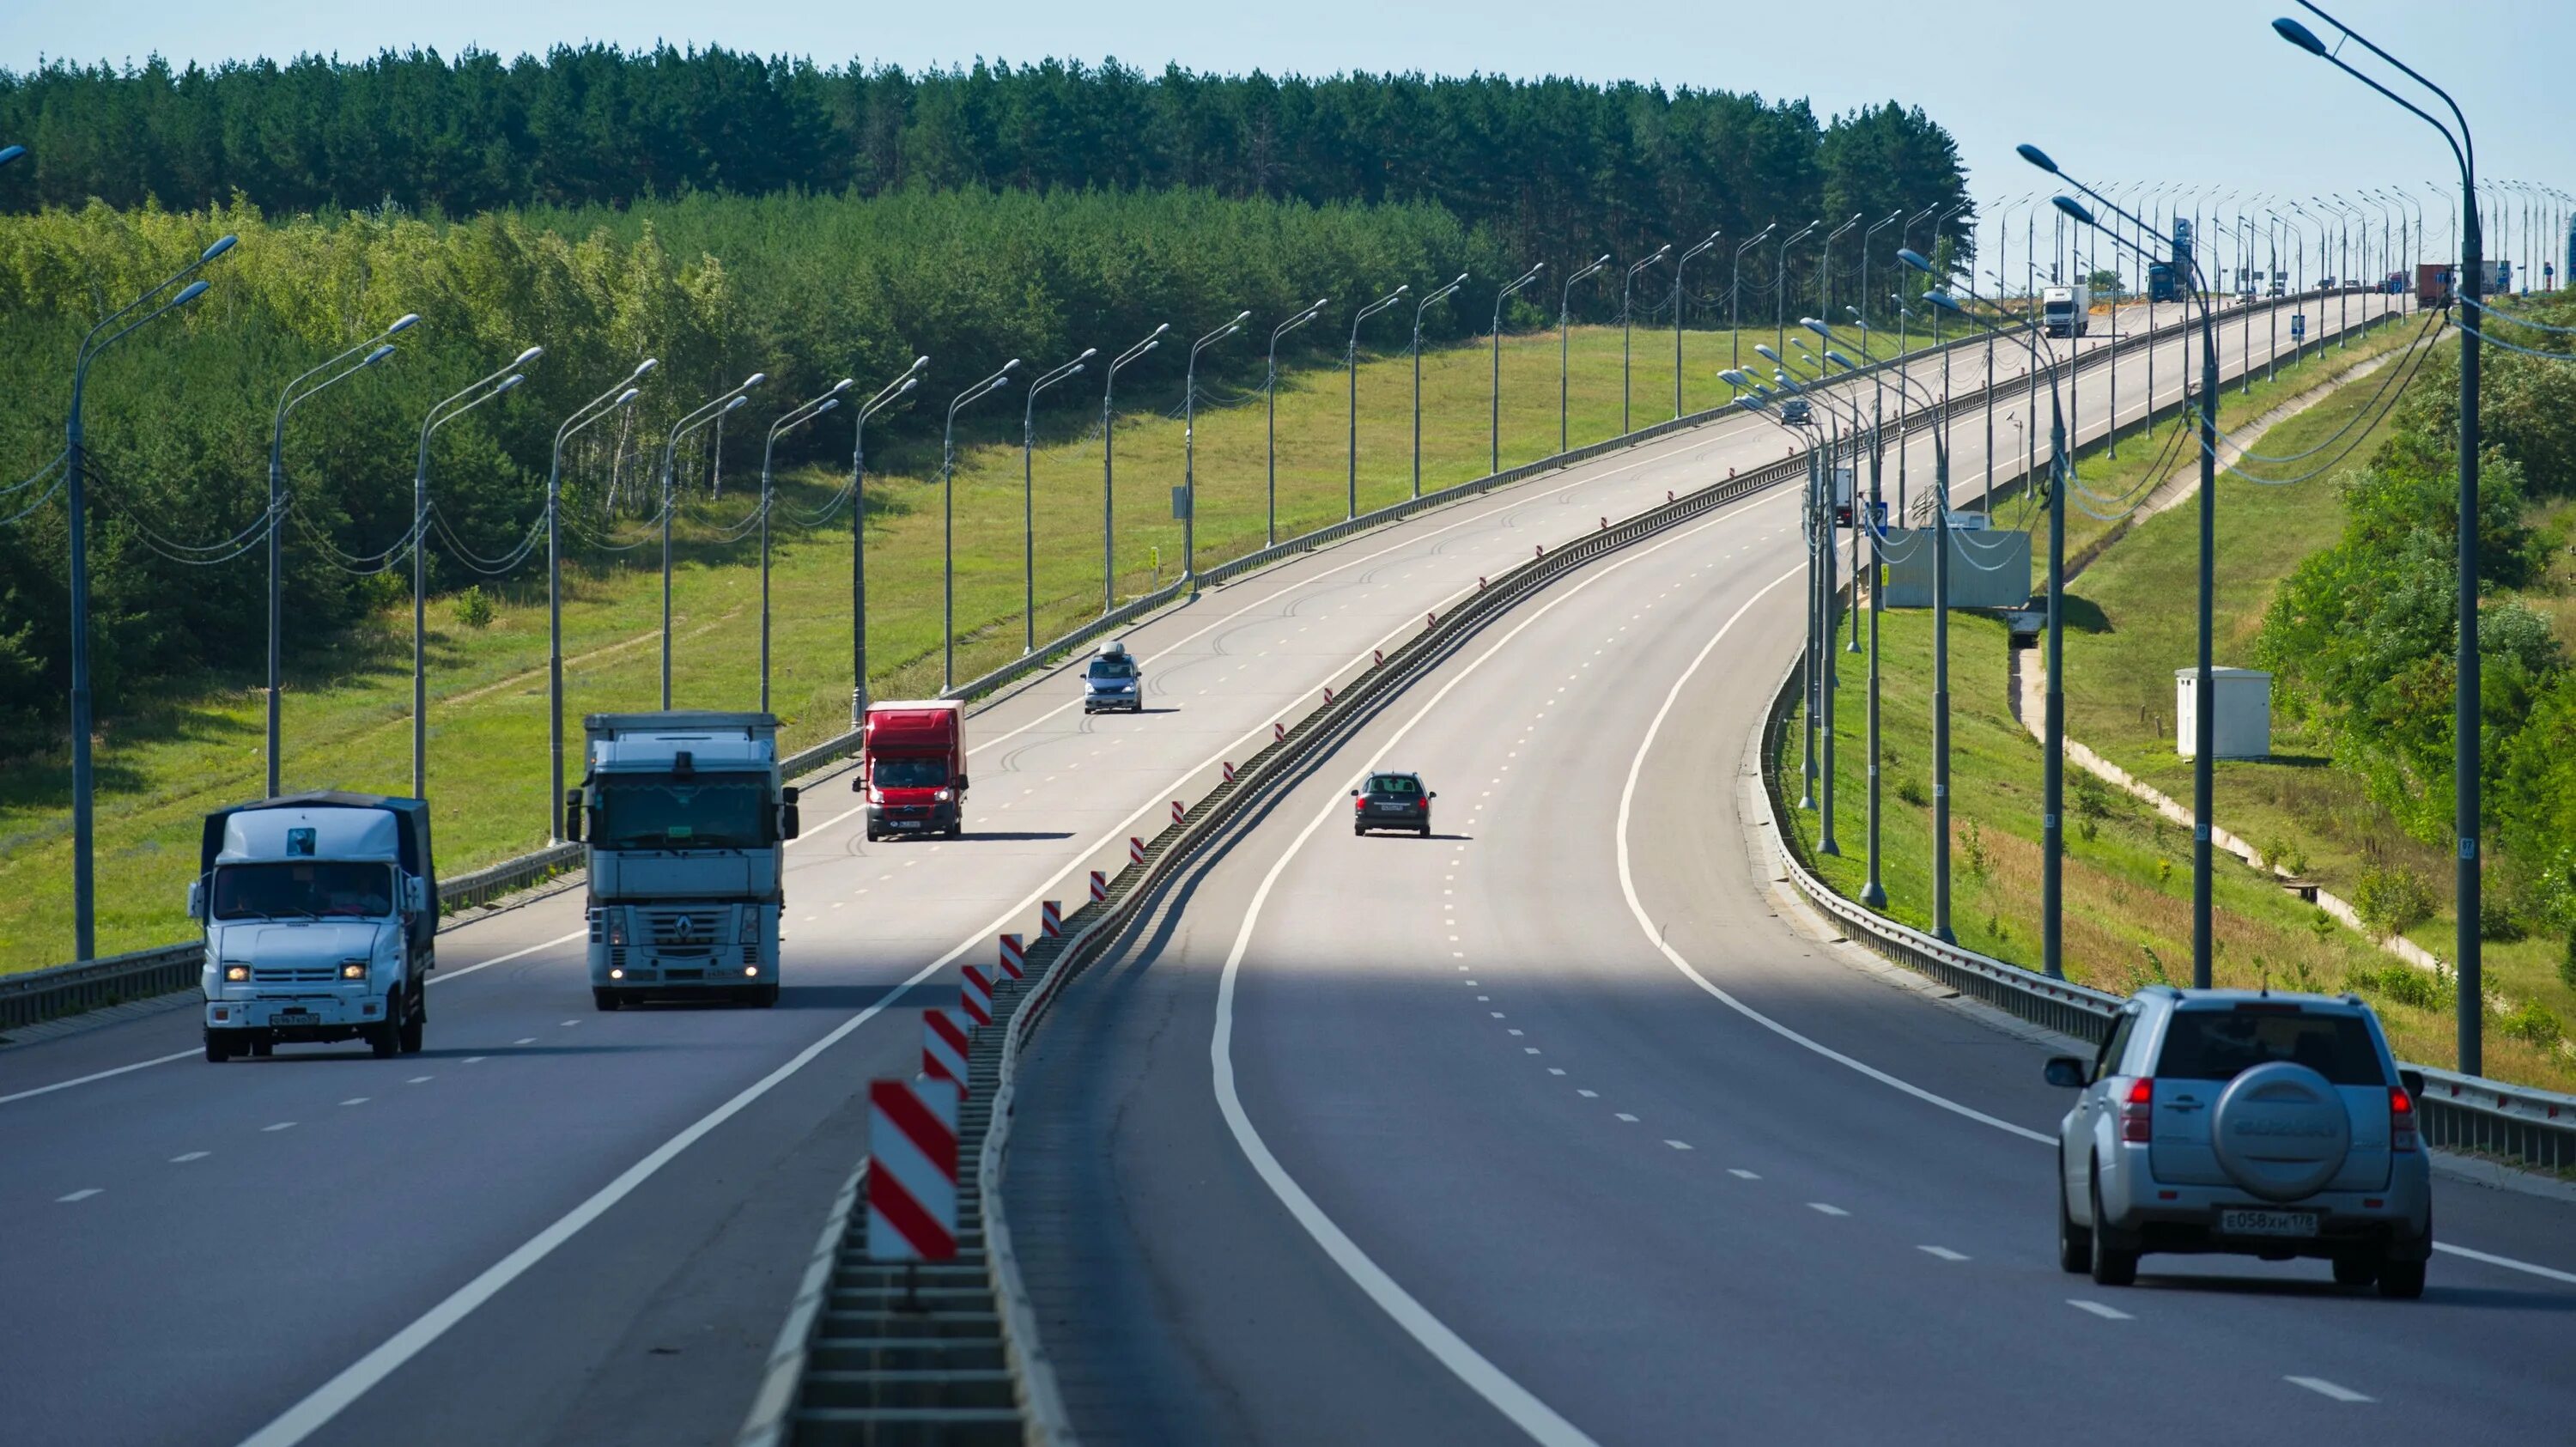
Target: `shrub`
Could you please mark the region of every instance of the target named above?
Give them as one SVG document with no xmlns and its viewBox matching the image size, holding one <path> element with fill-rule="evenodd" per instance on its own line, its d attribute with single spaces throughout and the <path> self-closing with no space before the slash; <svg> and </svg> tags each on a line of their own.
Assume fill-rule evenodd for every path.
<svg viewBox="0 0 2576 1447">
<path fill-rule="evenodd" d="M 2427 1010 L 2447 1009 L 2455 998 L 2454 990 L 2445 979 L 2401 963 L 2376 966 L 2355 965 L 2347 969 L 2345 979 L 2347 987 L 2389 1003 Z"/>
<path fill-rule="evenodd" d="M 2337 926 L 2337 919 L 2322 907 L 2313 910 L 2308 925 L 2310 932 L 2320 944 L 2325 943 L 2333 934 Z"/>
<path fill-rule="evenodd" d="M 2558 969 L 2560 980 L 2572 989 L 2576 989 L 2576 931 L 2571 931 L 2567 936 Z"/>
<path fill-rule="evenodd" d="M 1910 776 L 1901 779 L 1897 785 L 1896 791 L 1900 800 L 1909 805 L 1918 808 L 1927 807 L 1930 801 L 1927 792 L 1919 781 Z"/>
<path fill-rule="evenodd" d="M 495 619 L 495 610 L 490 598 L 478 585 L 466 587 L 454 600 L 453 607 L 456 620 L 461 626 L 478 631 L 488 627 Z"/>
<path fill-rule="evenodd" d="M 2403 866 L 2372 867 L 2365 871 L 2355 894 L 2355 910 L 2369 928 L 2382 937 L 2402 934 L 2432 916 L 2434 902 L 2424 881 Z"/>
<path fill-rule="evenodd" d="M 2553 1048 L 2564 1038 L 2563 1025 L 2552 1012 L 2535 1001 L 2523 1004 L 2520 1009 L 2502 1018 L 2499 1024 L 2500 1031 L 2509 1036 L 2543 1048 Z"/>
</svg>

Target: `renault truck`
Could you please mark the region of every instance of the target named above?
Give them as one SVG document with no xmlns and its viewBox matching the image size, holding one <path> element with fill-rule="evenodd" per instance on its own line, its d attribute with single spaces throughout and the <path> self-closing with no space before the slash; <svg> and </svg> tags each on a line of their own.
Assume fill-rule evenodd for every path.
<svg viewBox="0 0 2576 1447">
<path fill-rule="evenodd" d="M 278 1044 L 363 1039 L 378 1059 L 421 1050 L 427 1014 L 425 984 L 433 965 L 439 905 L 426 803 L 420 799 L 312 791 L 215 810 L 203 822 L 199 874 L 189 887 L 187 909 L 204 930 L 204 1051 L 208 1062 L 271 1055 Z"/>
<path fill-rule="evenodd" d="M 564 797 L 563 837 L 587 846 L 589 972 L 596 1008 L 608 1012 L 652 998 L 726 999 L 766 1008 L 779 999 L 784 844 L 799 833 L 798 790 L 783 783 L 776 749 L 777 719 L 761 712 L 670 711 L 587 715 L 584 780 Z"/>
<path fill-rule="evenodd" d="M 2042 289 L 2042 310 L 2045 333 L 2050 337 L 2081 337 L 2089 333 L 2089 290 L 2084 284 L 2069 286 L 2053 286 Z"/>
</svg>

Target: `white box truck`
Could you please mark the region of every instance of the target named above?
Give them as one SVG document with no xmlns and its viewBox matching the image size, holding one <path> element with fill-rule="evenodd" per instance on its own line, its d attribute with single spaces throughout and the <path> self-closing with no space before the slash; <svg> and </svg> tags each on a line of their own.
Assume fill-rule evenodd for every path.
<svg viewBox="0 0 2576 1447">
<path fill-rule="evenodd" d="M 2081 337 L 2089 333 L 2089 290 L 2084 284 L 2070 286 L 2055 286 L 2044 288 L 2042 294 L 2042 309 L 2044 330 L 2049 337 Z"/>
<path fill-rule="evenodd" d="M 753 712 L 676 711 L 587 716 L 587 754 L 583 787 L 566 791 L 563 837 L 588 844 L 588 961 L 596 1008 L 614 1010 L 652 995 L 723 997 L 760 1007 L 778 1000 L 784 843 L 799 833 L 798 791 L 780 781 L 775 716 Z"/>
<path fill-rule="evenodd" d="M 269 1056 L 277 1043 L 365 1039 L 378 1059 L 420 1050 L 426 1018 L 424 982 L 432 969 L 439 902 L 424 800 L 316 791 L 216 810 L 203 821 L 200 876 L 190 886 L 187 909 L 205 930 L 204 1045 L 207 1061 L 221 1063 L 238 1055 Z"/>
</svg>

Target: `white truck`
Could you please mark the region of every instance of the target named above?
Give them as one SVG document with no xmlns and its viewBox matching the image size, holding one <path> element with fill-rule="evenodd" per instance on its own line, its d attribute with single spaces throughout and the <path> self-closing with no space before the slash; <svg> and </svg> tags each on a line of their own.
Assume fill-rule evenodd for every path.
<svg viewBox="0 0 2576 1447">
<path fill-rule="evenodd" d="M 799 833 L 798 790 L 782 784 L 776 750 L 777 720 L 764 712 L 677 711 L 588 715 L 585 783 L 565 794 L 564 838 L 588 844 L 588 964 L 596 1008 L 606 1011 L 656 995 L 728 998 L 765 1008 L 779 999 L 783 844 Z"/>
<path fill-rule="evenodd" d="M 205 932 L 204 1043 L 206 1060 L 221 1063 L 237 1055 L 270 1056 L 276 1043 L 364 1039 L 379 1059 L 420 1050 L 426 1018 L 425 982 L 433 966 L 439 902 L 424 800 L 314 791 L 214 811 L 203 822 L 200 874 L 189 890 L 188 908 Z"/>
<path fill-rule="evenodd" d="M 2087 286 L 2079 284 L 2071 286 L 2053 286 L 2042 290 L 2042 314 L 2045 333 L 2050 337 L 2081 337 L 2089 333 L 2089 291 Z"/>
</svg>

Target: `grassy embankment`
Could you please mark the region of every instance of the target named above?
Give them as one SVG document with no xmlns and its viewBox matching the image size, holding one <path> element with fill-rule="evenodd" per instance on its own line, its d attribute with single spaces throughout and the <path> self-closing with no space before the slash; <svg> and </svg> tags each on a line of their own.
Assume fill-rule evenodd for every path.
<svg viewBox="0 0 2576 1447">
<path fill-rule="evenodd" d="M 2192 662 L 2197 508 L 2187 503 L 2133 526 L 2069 587 L 2066 646 L 2068 733 L 2172 797 L 2189 802 L 2191 766 L 2172 750 L 2173 671 Z M 2033 968 L 2039 964 L 2041 749 L 2008 707 L 2006 629 L 1992 618 L 1961 614 L 1952 618 L 1953 931 L 1966 947 Z M 2063 953 L 2070 978 L 2119 992 L 2159 979 L 2187 983 L 2190 976 L 2190 831 L 2070 765 Z M 2404 1057 L 2438 1065 L 2455 1059 L 2449 999 L 2428 980 L 2223 851 L 2214 864 L 2218 983 L 2369 992 Z M 2441 852 L 2405 838 L 2285 717 L 2275 714 L 2271 762 L 2222 762 L 2216 769 L 2216 815 L 2224 828 L 2304 861 L 2305 874 L 2348 896 L 2363 859 L 2376 851 L 2432 868 Z M 1892 610 L 1882 618 L 1883 878 L 1893 917 L 1920 928 L 1930 925 L 1930 616 Z M 2339 536 L 2341 508 L 2330 474 L 2293 487 L 2266 487 L 2223 475 L 2218 486 L 2218 568 L 2213 608 L 2216 661 L 2243 665 L 2273 589 L 2299 560 Z M 1837 833 L 1842 856 L 1820 860 L 1822 877 L 1853 898 L 1865 882 L 1866 658 L 1841 655 L 1837 693 Z M 2486 1073 L 2555 1089 L 2576 1089 L 2576 1068 L 2546 1035 L 2518 1036 L 2490 1017 Z M 2490 989 L 2568 1017 L 2576 1003 L 2555 977 L 2547 946 L 2488 946 Z M 2270 430 L 2256 450 L 2280 456 L 2318 445 L 2361 409 L 2381 375 L 2373 373 Z M 2238 425 L 2349 367 L 2360 347 L 2305 362 L 2222 402 L 2222 425 Z M 2143 483 L 2157 449 L 2125 441 L 2116 465 L 2089 448 L 2078 464 L 2092 490 L 2116 497 Z M 2071 511 L 2069 555 L 2104 526 Z M 2418 941 L 2447 955 L 2447 926 L 2428 926 Z M 1806 812 L 1794 824 L 1812 854 L 1816 817 Z M 2375 428 L 2342 466 L 2368 456 L 2380 438 Z M 1797 768 L 1798 729 L 1786 733 L 1786 768 Z"/>
<path fill-rule="evenodd" d="M 541 845 L 546 837 L 546 618 L 541 566 L 488 593 L 493 615 L 471 627 L 453 598 L 431 602 L 429 784 L 442 870 L 455 873 Z M 261 792 L 264 730 L 258 679 L 234 676 L 120 725 L 99 749 L 98 942 L 104 954 L 183 938 L 181 905 L 202 812 Z M 284 720 L 284 787 L 409 791 L 409 607 L 381 615 L 290 676 Z M 940 508 L 935 445 L 871 452 L 867 562 L 871 687 L 879 698 L 927 694 L 940 688 Z M 958 677 L 970 679 L 1019 654 L 1021 642 L 1021 480 L 1016 393 L 960 416 L 987 429 L 962 454 L 956 482 Z M 814 530 L 782 525 L 774 550 L 774 707 L 794 748 L 844 729 L 850 692 L 847 515 Z M 0 972 L 52 965 L 70 957 L 68 778 L 58 759 L 0 771 Z M 658 698 L 658 550 L 648 542 L 618 568 L 568 578 L 565 617 L 569 744 L 577 769 L 580 713 L 655 706 Z M 751 707 L 759 695 L 757 546 L 735 545 L 684 544 L 674 579 L 674 700 L 682 706 Z M 1099 613 L 1101 442 L 1094 428 L 1042 440 L 1035 459 L 1037 637 L 1043 641 Z M 1344 373 L 1332 367 L 1283 376 L 1278 408 L 1279 536 L 1286 537 L 1344 516 L 1347 412 Z M 1145 591 L 1176 572 L 1181 528 L 1170 516 L 1169 488 L 1181 478 L 1181 427 L 1175 418 L 1139 409 L 1119 421 L 1116 523 L 1121 597 Z M 1264 414 L 1256 396 L 1199 412 L 1199 547 L 1202 564 L 1238 555 L 1263 542 Z M 1491 352 L 1478 343 L 1424 355 L 1423 486 L 1432 490 L 1486 473 Z M 1359 508 L 1381 507 L 1410 493 L 1412 371 L 1402 354 L 1364 357 L 1360 372 Z M 1504 339 L 1501 453 L 1506 467 L 1557 451 L 1558 338 L 1536 333 Z M 1568 429 L 1576 445 L 1615 434 L 1620 426 L 1620 332 L 1585 327 L 1573 335 Z M 1672 333 L 1640 328 L 1634 336 L 1633 421 L 1643 427 L 1672 413 Z M 1721 405 L 1735 339 L 1725 331 L 1686 332 L 1687 408 Z M 1179 378 L 1151 364 L 1121 374 L 1121 403 L 1141 409 L 1174 404 Z M 846 479 L 817 470 L 783 482 L 783 502 L 810 514 Z M 748 477 L 687 521 L 684 540 L 745 516 L 735 498 Z"/>
</svg>

